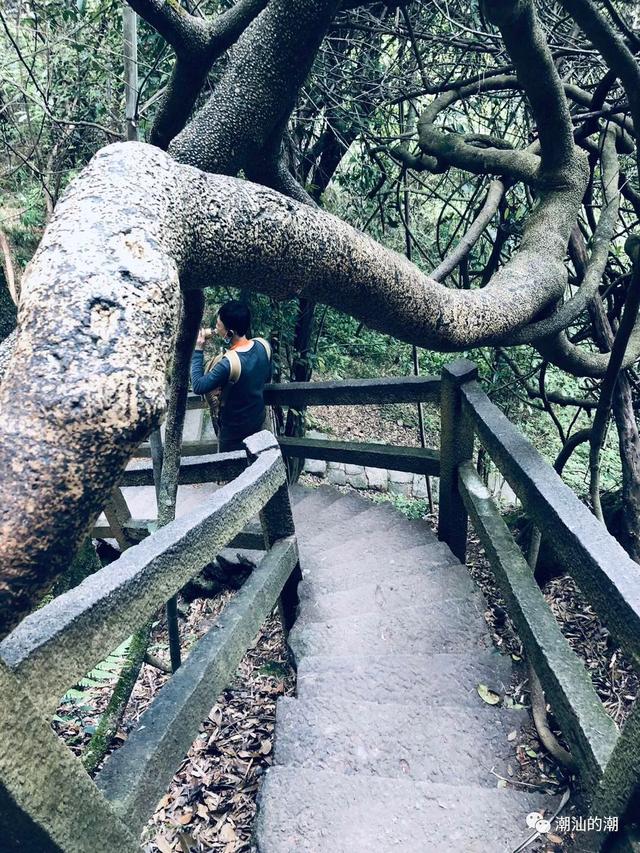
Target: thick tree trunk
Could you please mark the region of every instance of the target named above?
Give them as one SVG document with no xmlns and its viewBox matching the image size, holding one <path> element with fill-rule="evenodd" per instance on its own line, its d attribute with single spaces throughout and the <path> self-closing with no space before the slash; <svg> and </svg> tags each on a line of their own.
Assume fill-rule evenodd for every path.
<svg viewBox="0 0 640 853">
<path fill-rule="evenodd" d="M 250 168 L 253 159 L 259 159 L 275 133 L 278 139 L 275 149 L 279 148 L 279 137 L 293 108 L 300 88 L 307 76 L 318 48 L 334 15 L 340 4 L 339 0 L 272 0 L 265 9 L 246 29 L 234 47 L 233 62 L 228 64 L 210 99 L 169 146 L 169 153 L 178 160 L 208 171 L 236 175 L 240 169 Z"/>
<path fill-rule="evenodd" d="M 157 149 L 136 142 L 110 146 L 98 154 L 60 202 L 21 287 L 20 336 L 0 391 L 0 470 L 6 472 L 0 487 L 0 623 L 5 634 L 29 609 L 73 555 L 76 546 L 86 534 L 136 446 L 160 420 L 165 408 L 165 373 L 175 338 L 180 279 L 187 289 L 242 281 L 249 287 L 280 299 L 298 296 L 330 304 L 387 333 L 422 346 L 453 350 L 483 342 L 531 320 L 549 302 L 556 302 L 562 282 L 560 254 L 551 252 L 547 232 L 541 250 L 528 243 L 506 273 L 482 290 L 459 293 L 435 283 L 398 254 L 385 249 L 336 218 L 263 187 L 181 166 Z M 562 221 L 565 237 L 552 236 L 556 249 L 567 240 L 582 192 L 576 187 L 565 194 Z M 540 209 L 531 231 L 542 228 L 543 213 Z"/>
<path fill-rule="evenodd" d="M 70 559 L 120 475 L 136 444 L 158 423 L 165 409 L 165 374 L 175 339 L 180 282 L 185 289 L 238 284 L 280 299 L 298 297 L 335 306 L 379 330 L 424 347 L 453 351 L 499 341 L 557 303 L 565 286 L 564 256 L 570 231 L 579 209 L 587 177 L 584 162 L 575 151 L 570 117 L 559 78 L 529 0 L 488 0 L 488 9 L 501 30 L 537 120 L 541 154 L 511 158 L 538 184 L 539 201 L 513 259 L 481 290 L 461 292 L 443 288 L 404 259 L 334 218 L 265 188 L 180 165 L 159 150 L 134 143 L 110 147 L 99 153 L 61 201 L 23 283 L 16 348 L 0 390 L 0 469 L 5 473 L 0 489 L 0 637 L 28 611 Z M 227 174 L 256 174 L 273 163 L 290 112 L 340 0 L 271 0 L 240 36 L 210 100 L 171 144 L 170 152 L 178 161 Z M 171 4 L 136 1 L 138 11 L 151 13 L 171 38 L 193 24 Z M 433 135 L 435 126 L 426 115 L 420 132 Z M 485 149 L 481 155 L 487 165 L 501 153 Z M 245 23 L 261 4 L 247 3 Z"/>
</svg>

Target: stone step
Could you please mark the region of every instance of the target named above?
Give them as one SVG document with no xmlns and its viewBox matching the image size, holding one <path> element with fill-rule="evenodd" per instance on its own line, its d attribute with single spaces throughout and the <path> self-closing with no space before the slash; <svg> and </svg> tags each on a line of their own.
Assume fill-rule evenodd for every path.
<svg viewBox="0 0 640 853">
<path fill-rule="evenodd" d="M 335 525 L 342 524 L 346 518 L 351 519 L 371 509 L 371 502 L 353 493 L 343 495 L 334 488 L 326 486 L 321 486 L 313 492 L 322 494 L 323 498 L 316 496 L 316 500 L 326 502 L 323 506 L 315 505 L 311 499 L 306 499 L 293 509 L 294 520 L 298 535 L 301 540 L 310 540 L 318 534 L 322 535 Z M 353 530 L 358 529 L 354 524 Z"/>
<path fill-rule="evenodd" d="M 421 606 L 406 608 L 387 613 L 333 619 L 322 623 L 294 624 L 289 636 L 289 644 L 297 660 L 307 655 L 364 654 L 388 654 L 392 653 L 419 654 L 476 650 L 485 650 L 491 646 L 486 624 L 483 618 L 484 601 L 478 593 L 472 600 L 451 600 L 446 608 Z"/>
<path fill-rule="evenodd" d="M 511 659 L 494 651 L 463 653 L 441 653 L 430 655 L 361 655 L 309 656 L 302 658 L 298 665 L 296 689 L 298 697 L 305 700 L 324 695 L 333 695 L 337 701 L 377 701 L 383 703 L 402 703 L 409 698 L 425 707 L 466 706 L 481 707 L 485 704 L 477 692 L 478 685 L 485 685 L 500 695 L 509 687 L 512 677 Z"/>
<path fill-rule="evenodd" d="M 498 706 L 448 706 L 436 714 L 425 714 L 424 706 L 409 695 L 402 703 L 353 702 L 337 699 L 330 693 L 305 700 L 287 697 L 278 700 L 274 759 L 276 764 L 349 774 L 355 773 L 428 782 L 476 784 L 494 789 L 498 781 L 492 770 L 508 779 L 508 763 L 516 764 L 515 743 L 508 740 L 508 735 L 518 730 L 530 720 L 526 711 L 507 710 Z"/>
<path fill-rule="evenodd" d="M 315 489 L 311 489 L 298 483 L 289 484 L 289 494 L 292 505 L 297 505 L 305 498 L 310 496 L 314 493 Z"/>
<path fill-rule="evenodd" d="M 429 522 L 423 519 L 409 519 L 389 501 L 372 501 L 362 497 L 361 500 L 366 501 L 371 510 L 376 511 L 382 516 L 395 518 L 398 522 L 402 523 L 406 532 L 411 533 L 414 540 L 421 541 L 437 541 L 434 531 Z M 348 496 L 352 496 L 351 492 Z"/>
<path fill-rule="evenodd" d="M 299 536 L 308 552 L 324 552 L 330 547 L 347 541 L 365 543 L 368 537 L 395 527 L 402 528 L 404 540 L 416 544 L 415 534 L 403 525 L 407 522 L 398 512 L 388 505 L 380 506 L 367 501 L 365 509 L 359 511 L 355 517 L 346 504 L 344 498 L 331 506 L 328 511 L 315 519 L 311 527 L 307 526 L 304 521 L 300 524 Z M 334 510 L 344 510 L 339 517 L 329 521 L 328 518 Z M 400 537 L 396 535 L 396 540 L 400 542 Z"/>
<path fill-rule="evenodd" d="M 377 554 L 388 552 L 393 556 L 397 556 L 397 552 L 400 548 L 403 555 L 411 549 L 427 548 L 442 560 L 458 564 L 459 562 L 445 543 L 438 541 L 430 528 L 424 528 L 419 532 L 405 525 L 404 521 L 400 519 L 396 526 L 368 534 L 360 539 L 357 527 L 352 531 L 352 538 L 333 544 L 327 544 L 323 547 L 315 547 L 316 543 L 308 542 L 303 525 L 299 530 L 300 538 L 304 545 L 309 544 L 308 551 L 310 555 L 319 556 L 326 560 L 340 561 L 347 557 L 352 558 L 358 555 Z"/>
<path fill-rule="evenodd" d="M 379 582 L 397 582 L 405 578 L 431 576 L 445 586 L 449 581 L 455 589 L 458 583 L 464 583 L 463 577 L 469 577 L 467 569 L 459 563 L 446 563 L 428 545 L 405 552 L 395 548 L 394 556 L 388 556 L 381 548 L 378 554 L 367 554 L 343 561 L 327 560 L 320 556 L 309 555 L 302 544 L 300 550 L 300 563 L 304 580 L 303 594 L 307 590 L 316 597 L 335 592 L 344 592 L 369 584 L 375 584 Z"/>
<path fill-rule="evenodd" d="M 383 614 L 395 609 L 410 607 L 419 602 L 438 602 L 439 606 L 446 608 L 448 600 L 459 598 L 472 598 L 475 591 L 474 583 L 463 566 L 458 566 L 439 571 L 405 574 L 395 578 L 386 576 L 371 583 L 361 585 L 349 590 L 329 593 L 320 592 L 317 582 L 303 581 L 298 588 L 300 603 L 298 618 L 301 623 L 324 621 L 356 615 L 371 613 Z M 348 573 L 351 567 L 346 565 L 343 570 Z"/>
<path fill-rule="evenodd" d="M 273 766 L 266 774 L 261 791 L 255 828 L 255 839 L 258 853 L 510 853 L 532 834 L 526 823 L 526 817 L 532 810 L 553 809 L 554 799 L 547 795 L 522 793 L 509 789 L 485 789 L 469 785 L 455 786 L 413 782 L 405 779 L 388 779 Z"/>
<path fill-rule="evenodd" d="M 297 531 L 300 545 L 307 559 L 319 559 L 324 563 L 342 563 L 368 557 L 379 559 L 382 555 L 392 557 L 406 559 L 406 551 L 419 547 L 433 549 L 433 553 L 452 562 L 458 562 L 448 550 L 440 546 L 430 530 L 424 529 L 418 532 L 410 527 L 410 523 L 391 508 L 380 508 L 376 507 L 357 516 L 357 522 L 349 518 L 339 525 L 334 525 L 324 536 L 318 535 L 309 536 L 303 526 L 298 526 Z"/>
<path fill-rule="evenodd" d="M 388 554 L 401 547 L 403 551 L 410 547 L 426 546 L 435 547 L 439 553 L 455 560 L 454 556 L 444 543 L 439 543 L 431 529 L 421 522 L 415 524 L 404 517 L 391 507 L 382 507 L 374 506 L 369 512 L 358 515 L 358 523 L 354 524 L 347 516 L 344 523 L 331 529 L 330 536 L 323 538 L 321 534 L 309 533 L 304 524 L 299 525 L 299 537 L 310 553 L 326 555 L 327 558 L 337 558 L 343 553 L 380 553 L 381 546 Z"/>
<path fill-rule="evenodd" d="M 312 489 L 301 487 L 290 487 L 290 492 L 294 489 L 295 498 L 292 502 L 292 508 L 295 522 L 306 516 L 312 519 L 316 517 L 318 513 L 324 513 L 334 503 L 344 497 L 338 491 L 326 486 L 322 486 Z"/>
</svg>

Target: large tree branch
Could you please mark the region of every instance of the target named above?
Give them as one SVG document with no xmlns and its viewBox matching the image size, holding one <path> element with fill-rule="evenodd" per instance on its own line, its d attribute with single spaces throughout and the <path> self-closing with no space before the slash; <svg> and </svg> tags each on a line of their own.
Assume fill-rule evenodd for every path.
<svg viewBox="0 0 640 853">
<path fill-rule="evenodd" d="M 572 344 L 564 332 L 552 338 L 536 341 L 536 347 L 542 356 L 561 369 L 577 377 L 583 377 L 602 378 L 606 373 L 610 357 L 609 353 L 601 353 L 589 352 Z M 640 320 L 630 335 L 628 345 L 624 354 L 622 369 L 626 369 L 634 364 L 640 356 Z"/>
<path fill-rule="evenodd" d="M 210 70 L 214 63 L 238 38 L 244 30 L 266 5 L 267 0 L 240 0 L 230 9 L 209 21 L 190 14 L 174 0 L 128 0 L 130 6 L 159 32 L 174 49 L 176 60 L 171 77 L 159 107 L 151 130 L 150 141 L 165 150 L 172 140 L 184 127 Z"/>
<path fill-rule="evenodd" d="M 569 326 L 587 307 L 597 292 L 602 280 L 617 222 L 619 209 L 619 191 L 618 186 L 619 170 L 615 144 L 615 132 L 611 128 L 603 134 L 601 161 L 603 208 L 593 237 L 591 254 L 585 270 L 578 292 L 566 302 L 550 317 L 532 324 L 516 332 L 509 341 L 509 345 L 525 344 L 544 337 L 549 338 L 559 333 Z"/>
<path fill-rule="evenodd" d="M 520 180 L 529 183 L 534 183 L 539 175 L 540 157 L 528 151 L 520 151 L 484 145 L 480 146 L 472 144 L 465 134 L 456 132 L 446 132 L 434 124 L 439 114 L 465 95 L 466 90 L 457 90 L 445 94 L 434 100 L 421 114 L 418 124 L 419 146 L 424 156 L 413 163 L 408 163 L 406 152 L 396 149 L 397 156 L 402 157 L 407 165 L 430 169 L 432 163 L 437 165 L 440 161 L 477 174 L 507 176 L 514 181 Z M 511 88 L 513 83 L 495 80 L 496 88 Z M 475 92 L 478 88 L 468 87 Z"/>
<path fill-rule="evenodd" d="M 175 0 L 126 0 L 132 9 L 149 23 L 174 49 L 178 53 L 188 53 L 193 50 L 199 51 L 204 49 L 209 39 L 209 23 L 202 18 L 190 14 Z"/>
<path fill-rule="evenodd" d="M 339 0 L 271 0 L 261 14 L 245 29 L 234 50 L 234 62 L 227 65 L 210 99 L 171 144 L 168 151 L 178 160 L 208 171 L 235 174 L 270 141 L 276 128 L 284 128 L 301 86 L 306 78 L 320 43 L 339 5 Z M 242 100 L 236 95 L 240 90 L 243 94 Z"/>
<path fill-rule="evenodd" d="M 11 359 L 17 340 L 17 331 L 15 328 L 4 340 L 0 342 L 0 382 L 1 382 Z"/>
<path fill-rule="evenodd" d="M 491 221 L 497 210 L 505 192 L 505 184 L 498 179 L 492 181 L 488 189 L 486 198 L 481 209 L 468 229 L 455 248 L 438 266 L 432 273 L 432 278 L 436 281 L 442 282 L 468 255 L 471 250 Z"/>
<path fill-rule="evenodd" d="M 505 151 L 495 147 L 477 149 L 461 134 L 444 134 L 435 129 L 434 122 L 437 115 L 443 108 L 460 97 L 459 92 L 451 92 L 438 98 L 422 115 L 419 123 L 420 145 L 423 152 L 452 162 L 456 165 L 474 172 L 504 175 L 529 182 L 542 181 L 550 185 L 564 181 L 564 175 L 576 169 L 576 156 L 571 119 L 562 83 L 530 0 L 488 0 L 486 7 L 491 20 L 500 28 L 506 46 L 515 66 L 517 78 L 530 102 L 537 125 L 542 162 L 528 151 Z M 513 84 L 506 77 L 501 84 L 506 88 Z"/>
<path fill-rule="evenodd" d="M 0 623 L 2 633 L 18 622 L 71 559 L 76 545 L 87 533 L 135 447 L 158 423 L 165 409 L 165 372 L 173 349 L 180 296 L 179 280 L 186 289 L 239 284 L 279 299 L 299 296 L 333 305 L 380 330 L 419 345 L 454 351 L 501 336 L 530 321 L 545 305 L 556 302 L 564 287 L 563 259 L 567 238 L 583 194 L 583 182 L 540 204 L 528 222 L 520 250 L 485 289 L 463 292 L 450 290 L 428 278 L 402 256 L 384 248 L 335 217 L 260 186 L 180 165 L 157 148 L 136 142 L 109 146 L 98 154 L 61 199 L 22 284 L 17 345 L 0 390 L 0 471 Z"/>
<path fill-rule="evenodd" d="M 632 52 L 600 11 L 588 0 L 561 0 L 562 5 L 568 11 L 619 78 L 626 92 L 632 116 L 634 127 L 640 127 L 640 68 Z"/>
</svg>

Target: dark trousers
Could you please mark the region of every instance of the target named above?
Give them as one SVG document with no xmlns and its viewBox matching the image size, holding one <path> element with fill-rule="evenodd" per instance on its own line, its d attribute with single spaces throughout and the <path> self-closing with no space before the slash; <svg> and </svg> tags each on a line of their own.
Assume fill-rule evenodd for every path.
<svg viewBox="0 0 640 853">
<path fill-rule="evenodd" d="M 221 432 L 218 437 L 218 452 L 220 453 L 238 451 L 244 450 L 243 439 L 238 439 L 234 437 L 227 437 Z"/>
<path fill-rule="evenodd" d="M 249 436 L 260 431 L 264 428 L 264 417 L 252 427 L 247 428 L 246 432 L 231 431 L 227 430 L 223 424 L 221 424 L 218 433 L 218 452 L 230 452 L 244 450 L 243 440 Z"/>
</svg>

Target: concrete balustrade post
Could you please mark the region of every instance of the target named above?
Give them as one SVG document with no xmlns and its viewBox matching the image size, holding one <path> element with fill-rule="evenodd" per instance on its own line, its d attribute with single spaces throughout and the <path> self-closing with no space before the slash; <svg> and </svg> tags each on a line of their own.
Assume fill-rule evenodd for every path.
<svg viewBox="0 0 640 853">
<path fill-rule="evenodd" d="M 291 506 L 287 479 L 265 505 L 260 513 L 260 517 L 266 548 L 269 549 L 279 539 L 295 535 L 295 528 Z M 289 632 L 295 621 L 298 602 L 297 588 L 302 576 L 299 563 L 297 563 L 283 589 L 279 599 L 279 608 L 285 635 Z M 274 435 L 267 431 L 263 431 L 247 438 L 244 442 L 250 463 L 263 452 L 279 448 L 278 442 Z"/>
<path fill-rule="evenodd" d="M 439 497 L 438 537 L 448 544 L 454 554 L 461 562 L 465 562 L 467 537 L 468 517 L 458 486 L 458 471 L 461 464 L 472 459 L 474 434 L 473 427 L 468 418 L 464 417 L 462 410 L 460 388 L 466 383 L 477 379 L 477 368 L 471 361 L 460 359 L 445 366 L 442 371 L 441 392 L 440 490 Z"/>
</svg>

